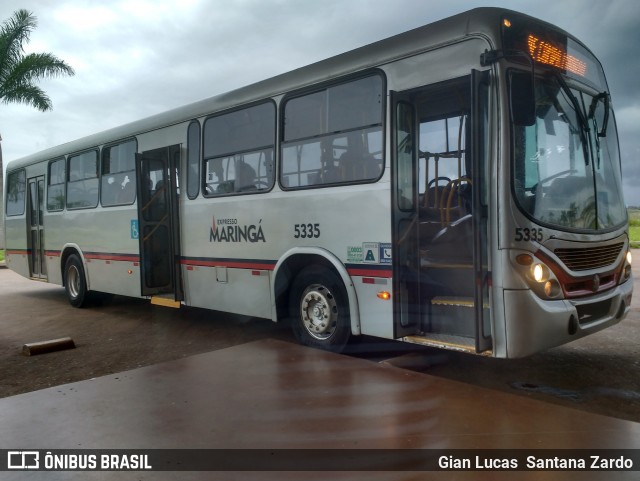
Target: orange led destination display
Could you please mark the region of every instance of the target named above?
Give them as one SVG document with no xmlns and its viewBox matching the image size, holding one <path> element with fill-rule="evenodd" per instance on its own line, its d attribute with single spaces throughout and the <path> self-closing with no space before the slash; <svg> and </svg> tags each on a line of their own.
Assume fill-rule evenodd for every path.
<svg viewBox="0 0 640 481">
<path fill-rule="evenodd" d="M 528 41 L 529 52 L 532 58 L 537 62 L 559 68 L 581 76 L 585 76 L 587 69 L 586 63 L 582 61 L 574 56 L 567 54 L 567 52 L 529 33 Z"/>
</svg>

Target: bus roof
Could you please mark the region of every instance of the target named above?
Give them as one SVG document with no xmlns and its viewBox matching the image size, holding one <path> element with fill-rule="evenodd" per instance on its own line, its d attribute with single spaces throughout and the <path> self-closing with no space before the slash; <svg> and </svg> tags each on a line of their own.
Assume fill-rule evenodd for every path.
<svg viewBox="0 0 640 481">
<path fill-rule="evenodd" d="M 495 44 L 500 34 L 500 22 L 504 14 L 527 16 L 510 10 L 491 7 L 481 7 L 411 30 L 259 82 L 180 107 L 50 148 L 10 162 L 7 170 L 12 170 L 34 163 L 93 148 L 108 143 L 124 139 L 252 102 L 276 96 L 331 79 L 381 65 L 459 40 L 470 35 L 482 35 Z"/>
</svg>

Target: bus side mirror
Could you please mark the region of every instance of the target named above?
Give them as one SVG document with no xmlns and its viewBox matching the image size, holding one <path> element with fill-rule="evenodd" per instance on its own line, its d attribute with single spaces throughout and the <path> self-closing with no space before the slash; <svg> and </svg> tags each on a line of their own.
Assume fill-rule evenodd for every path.
<svg viewBox="0 0 640 481">
<path fill-rule="evenodd" d="M 522 126 L 530 126 L 534 125 L 536 120 L 535 109 L 535 94 L 532 74 L 528 72 L 511 72 L 510 77 L 510 98 L 511 118 L 515 125 Z"/>
</svg>

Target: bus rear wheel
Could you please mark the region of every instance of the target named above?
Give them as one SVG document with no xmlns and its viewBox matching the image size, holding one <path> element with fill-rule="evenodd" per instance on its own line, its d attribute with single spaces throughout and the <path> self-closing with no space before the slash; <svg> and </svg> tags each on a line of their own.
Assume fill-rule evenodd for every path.
<svg viewBox="0 0 640 481">
<path fill-rule="evenodd" d="M 71 305 L 79 308 L 85 306 L 88 300 L 88 291 L 86 285 L 86 278 L 81 260 L 76 254 L 71 254 L 66 262 L 64 271 L 65 287 L 68 299 Z"/>
<path fill-rule="evenodd" d="M 294 280 L 290 293 L 290 314 L 294 335 L 301 344 L 338 352 L 342 351 L 346 345 L 351 335 L 351 327 L 347 293 L 341 280 L 332 272 L 320 267 L 310 266 L 301 271 Z"/>
</svg>

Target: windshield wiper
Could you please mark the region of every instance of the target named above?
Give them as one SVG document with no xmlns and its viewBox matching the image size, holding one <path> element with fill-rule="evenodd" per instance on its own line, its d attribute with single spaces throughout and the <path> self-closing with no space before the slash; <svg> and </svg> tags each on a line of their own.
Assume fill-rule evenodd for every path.
<svg viewBox="0 0 640 481">
<path fill-rule="evenodd" d="M 606 92 L 601 92 L 593 98 L 589 110 L 589 119 L 595 119 L 595 112 L 599 102 L 603 99 L 605 112 L 604 110 L 603 124 L 601 128 L 597 133 L 598 137 L 605 137 L 607 129 L 609 117 L 610 99 L 610 95 Z"/>
<path fill-rule="evenodd" d="M 600 162 L 601 158 L 600 151 L 600 138 L 606 136 L 609 114 L 609 107 L 610 97 L 607 92 L 601 92 L 593 98 L 589 110 L 588 118 L 593 122 L 595 133 L 594 139 L 597 151 L 597 167 L 600 168 Z M 603 100 L 605 109 L 601 129 L 599 126 L 595 116 L 598 105 L 601 100 Z"/>
<path fill-rule="evenodd" d="M 554 72 L 549 74 L 554 76 L 569 99 L 575 111 L 581 128 L 580 130 L 581 138 L 585 149 L 588 145 L 587 134 L 590 131 L 588 122 L 581 108 L 578 100 L 569 87 L 562 75 L 556 72 Z M 585 153 L 585 165 L 589 165 L 589 154 L 587 150 Z"/>
</svg>

